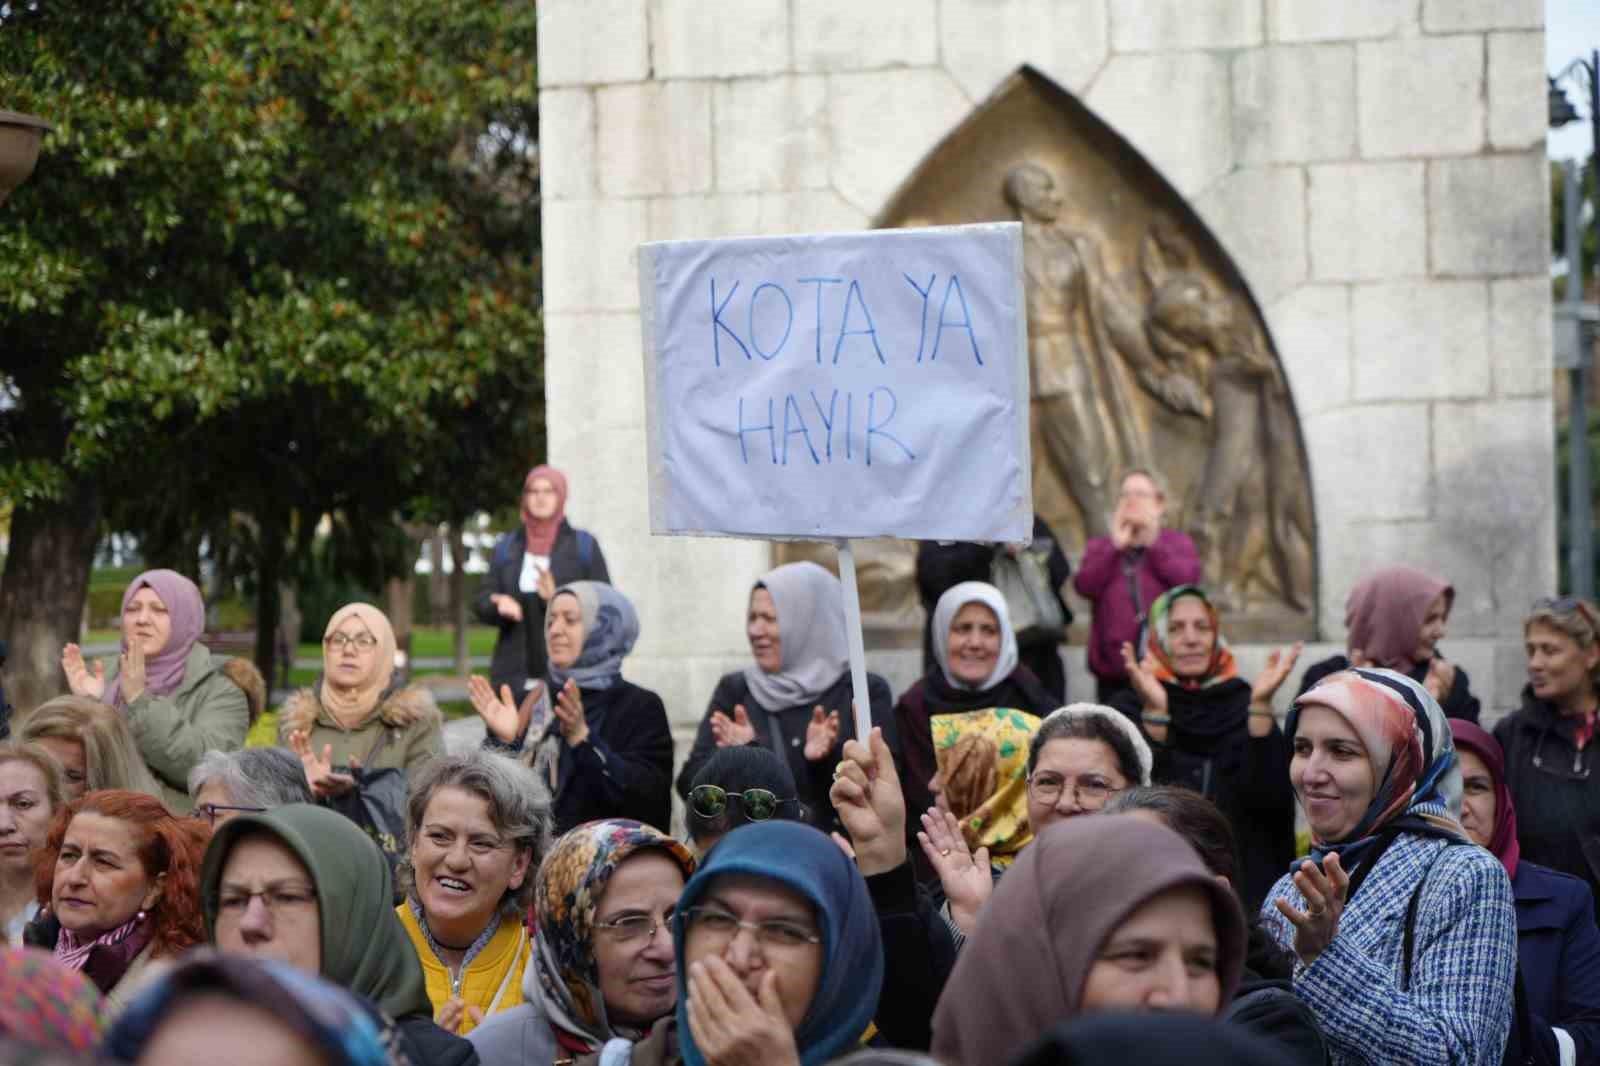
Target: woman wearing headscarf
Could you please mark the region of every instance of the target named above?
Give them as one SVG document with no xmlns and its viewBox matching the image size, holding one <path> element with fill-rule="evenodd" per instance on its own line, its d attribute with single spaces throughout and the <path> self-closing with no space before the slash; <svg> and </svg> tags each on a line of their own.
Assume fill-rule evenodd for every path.
<svg viewBox="0 0 1600 1066">
<path fill-rule="evenodd" d="M 266 813 L 237 815 L 218 828 L 206 853 L 201 879 L 206 931 L 211 942 L 220 952 L 285 963 L 351 991 L 394 1021 L 413 1063 L 466 1066 L 473 1060 L 470 1044 L 435 1025 L 421 966 L 393 907 L 389 864 L 374 842 L 351 821 L 330 809 L 294 803 Z"/>
<path fill-rule="evenodd" d="M 1314 1011 L 1331 1048 L 1334 1065 L 1399 1062 L 1488 1066 L 1501 1062 L 1512 1015 L 1516 952 L 1515 918 L 1509 878 L 1494 857 L 1472 845 L 1450 813 L 1461 797 L 1461 777 L 1446 717 L 1426 688 L 1396 671 L 1359 669 L 1333 675 L 1296 700 L 1284 724 L 1294 750 L 1289 774 L 1312 831 L 1312 857 L 1277 882 L 1261 912 L 1267 932 L 1298 955 L 1294 991 Z"/>
<path fill-rule="evenodd" d="M 1171 829 L 1125 815 L 1072 819 L 1043 830 L 1000 882 L 959 958 L 933 1017 L 933 1054 L 950 1066 L 986 1066 L 1011 1060 L 1054 1022 L 1088 1012 L 1168 1010 L 1215 1016 L 1223 1011 L 1239 981 L 1245 952 L 1245 923 L 1236 897 L 1210 874 L 1192 848 Z"/>
<path fill-rule="evenodd" d="M 494 693 L 508 685 L 518 705 L 532 685 L 546 675 L 546 659 L 544 618 L 547 605 L 559 587 L 578 581 L 610 582 L 606 562 L 597 540 L 588 532 L 571 526 L 564 515 L 569 492 L 566 476 L 548 464 L 534 467 L 525 477 L 520 502 L 521 527 L 502 536 L 495 545 L 489 569 L 474 600 L 474 611 L 481 623 L 499 630 L 489 672 Z"/>
<path fill-rule="evenodd" d="M 945 591 L 934 608 L 932 622 L 934 667 L 902 694 L 894 707 L 895 731 L 899 734 L 908 809 L 919 815 L 933 805 L 932 781 L 939 768 L 932 724 L 941 716 L 995 708 L 1015 709 L 1040 719 L 1060 705 L 1029 670 L 1019 664 L 1017 639 L 1012 629 L 1004 597 L 994 586 L 981 582 L 964 582 Z"/>
<path fill-rule="evenodd" d="M 171 570 L 157 569 L 141 573 L 126 589 L 122 603 L 122 653 L 109 669 L 97 662 L 91 675 L 78 644 L 68 644 L 63 648 L 62 665 L 73 694 L 105 701 L 124 714 L 142 758 L 161 784 L 161 800 L 174 812 L 186 813 L 192 804 L 186 789 L 187 774 L 208 750 L 233 750 L 242 746 L 250 724 L 259 710 L 246 696 L 250 675 L 260 678 L 250 664 L 216 658 L 199 640 L 205 625 L 205 609 L 199 589 L 187 578 Z"/>
<path fill-rule="evenodd" d="M 678 1002 L 674 1025 L 659 1024 L 642 1047 L 650 1053 L 632 1061 L 639 1066 L 667 1060 L 693 1066 L 734 1061 L 787 1066 L 821 1066 L 857 1047 L 869 1034 L 883 982 L 884 964 L 877 919 L 863 876 L 834 843 L 817 830 L 791 821 L 745 826 L 726 836 L 686 886 L 672 920 L 677 963 Z M 677 1057 L 653 1058 L 676 1034 Z"/>
<path fill-rule="evenodd" d="M 322 798 L 349 792 L 356 784 L 348 768 L 412 770 L 444 751 L 441 714 L 430 691 L 418 685 L 402 685 L 395 675 L 395 637 L 387 616 L 373 605 L 357 602 L 342 607 L 329 618 L 323 641 L 323 673 L 310 688 L 299 690 L 286 701 L 279 716 L 280 742 L 300 755 L 315 796 Z"/>
<path fill-rule="evenodd" d="M 107 1035 L 104 1052 L 118 1061 L 165 1066 L 209 1066 L 227 1056 L 221 1047 L 248 1049 L 246 1062 L 327 1066 L 408 1066 L 413 1061 L 400 1049 L 393 1024 L 339 986 L 282 963 L 237 958 L 200 950 L 169 972 L 134 1003 Z"/>
<path fill-rule="evenodd" d="M 1011 709 L 993 709 L 940 715 L 931 720 L 938 770 L 934 778 L 934 806 L 953 815 L 969 850 L 975 853 L 982 849 L 992 864 L 1007 868 L 1034 837 L 1027 816 L 1027 762 L 1032 740 L 1042 724 L 1035 716 Z"/>
<path fill-rule="evenodd" d="M 534 897 L 535 953 L 522 985 L 526 1003 L 489 1020 L 469 1035 L 484 1066 L 517 1066 L 601 1055 L 625 1056 L 659 1019 L 670 1017 L 677 1002 L 676 966 L 671 941 L 671 914 L 696 863 L 685 847 L 658 830 L 633 820 L 613 819 L 588 823 L 561 837 L 540 866 Z"/>
<path fill-rule="evenodd" d="M 685 798 L 703 763 L 716 748 L 748 744 L 766 746 L 788 762 L 802 800 L 812 811 L 824 812 L 830 779 L 839 760 L 842 738 L 855 736 L 854 689 L 850 674 L 842 594 L 838 579 L 814 562 L 796 562 L 769 571 L 752 589 L 747 612 L 747 633 L 754 661 L 742 670 L 724 675 L 716 686 L 690 753 L 677 778 L 677 791 Z M 873 723 L 883 727 L 892 749 L 899 751 L 893 726 L 891 689 L 883 678 L 869 672 L 867 697 Z"/>
<path fill-rule="evenodd" d="M 42 1050 L 85 1053 L 97 1050 L 102 1034 L 103 997 L 87 976 L 58 962 L 47 953 L 34 948 L 0 947 L 0 1036 Z M 11 1061 L 0 1052 L 0 1061 Z"/>
<path fill-rule="evenodd" d="M 1585 880 L 1594 894 L 1600 897 L 1600 774 L 1596 774 L 1595 739 L 1600 716 L 1600 616 L 1590 602 L 1576 597 L 1539 599 L 1524 620 L 1524 641 L 1527 657 L 1527 683 L 1521 694 L 1521 707 L 1499 720 L 1492 732 L 1505 754 L 1506 780 L 1517 814 L 1519 847 L 1524 858 Z"/>
<path fill-rule="evenodd" d="M 1152 605 L 1139 661 L 1130 644 L 1122 649 L 1131 688 L 1118 695 L 1112 704 L 1139 724 L 1155 751 L 1153 782 L 1186 787 L 1214 801 L 1231 823 L 1241 851 L 1242 867 L 1234 884 L 1247 910 L 1256 910 L 1295 853 L 1293 792 L 1288 777 L 1290 749 L 1273 712 L 1272 699 L 1296 663 L 1302 645 L 1272 652 L 1254 685 L 1239 676 L 1233 655 L 1221 634 L 1218 613 L 1203 589 L 1187 584 L 1164 592 Z"/>
<path fill-rule="evenodd" d="M 1254 1036 L 1238 1027 L 1190 1014 L 1106 1014 L 1079 1018 L 1054 1026 L 1026 1052 L 1012 1062 L 1010 1066 L 1128 1066 L 1131 1053 L 1140 1066 L 1283 1066 L 1285 1060 L 1280 1046 L 1266 1038 Z"/>
<path fill-rule="evenodd" d="M 514 693 L 502 686 L 498 699 L 480 676 L 469 680 L 469 694 L 486 724 L 485 747 L 519 756 L 545 779 L 555 797 L 552 811 L 557 834 L 591 820 L 616 817 L 645 821 L 664 831 L 670 829 L 673 743 L 663 702 L 657 694 L 622 678 L 622 664 L 639 637 L 639 619 L 629 599 L 607 583 L 580 581 L 563 587 L 552 596 L 545 618 L 549 671 L 543 684 L 525 697 L 520 708 L 513 705 Z"/>
<path fill-rule="evenodd" d="M 1347 655 L 1336 655 L 1308 667 L 1301 680 L 1300 695 L 1329 675 L 1355 666 L 1393 669 L 1425 685 L 1449 718 L 1478 721 L 1481 701 L 1471 693 L 1466 671 L 1443 657 L 1437 646 L 1445 635 L 1455 596 L 1454 587 L 1413 567 L 1397 565 L 1380 569 L 1360 581 L 1347 596 L 1345 613 Z"/>
<path fill-rule="evenodd" d="M 1519 973 L 1522 983 L 1518 1023 L 1525 1023 L 1528 1033 L 1514 1027 L 1511 1042 L 1538 1044 L 1548 1062 L 1590 1062 L 1600 1059 L 1600 930 L 1596 927 L 1593 896 L 1585 881 L 1521 859 L 1517 838 L 1517 815 L 1505 778 L 1504 755 L 1494 738 L 1474 724 L 1454 719 L 1449 723 L 1463 774 L 1462 827 L 1477 844 L 1488 849 L 1502 863 L 1511 879 L 1517 921 Z M 1522 1062 L 1531 1049 L 1518 1047 L 1519 1057 L 1508 1044 L 1507 1062 Z"/>
</svg>

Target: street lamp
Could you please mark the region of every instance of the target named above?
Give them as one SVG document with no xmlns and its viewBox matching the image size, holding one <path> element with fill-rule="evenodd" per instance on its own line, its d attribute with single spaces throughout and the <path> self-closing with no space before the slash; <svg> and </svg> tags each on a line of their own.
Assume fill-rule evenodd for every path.
<svg viewBox="0 0 1600 1066">
<path fill-rule="evenodd" d="M 1577 216 L 1579 201 L 1576 168 L 1569 162 L 1565 169 L 1565 246 L 1568 268 L 1565 306 L 1558 312 L 1558 323 L 1568 325 L 1572 333 L 1571 394 L 1568 441 L 1569 453 L 1569 567 L 1571 592 L 1590 599 L 1594 593 L 1593 506 L 1590 476 L 1587 405 L 1593 346 L 1593 330 L 1583 329 L 1587 310 L 1582 305 L 1582 244 Z M 1549 126 L 1557 129 L 1581 117 L 1558 83 L 1569 78 L 1587 91 L 1593 135 L 1591 165 L 1600 176 L 1600 51 L 1593 51 L 1587 61 L 1578 57 L 1548 81 L 1547 96 Z M 1595 226 L 1600 236 L 1600 211 L 1596 212 Z"/>
<path fill-rule="evenodd" d="M 19 186 L 31 175 L 37 160 L 43 135 L 55 127 L 35 116 L 0 109 L 0 205 L 4 204 L 12 191 Z"/>
</svg>

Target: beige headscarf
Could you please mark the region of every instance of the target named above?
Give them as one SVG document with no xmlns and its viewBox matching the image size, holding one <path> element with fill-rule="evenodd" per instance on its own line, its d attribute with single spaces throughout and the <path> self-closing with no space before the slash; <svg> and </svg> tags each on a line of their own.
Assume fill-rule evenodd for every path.
<svg viewBox="0 0 1600 1066">
<path fill-rule="evenodd" d="M 342 607 L 331 616 L 324 633 L 325 642 L 348 618 L 357 618 L 378 641 L 371 668 L 355 687 L 341 690 L 328 683 L 328 652 L 325 645 L 323 653 L 323 676 L 318 685 L 318 696 L 323 707 L 340 723 L 349 726 L 358 724 L 374 711 L 380 699 L 391 683 L 394 674 L 396 641 L 391 624 L 383 612 L 373 605 L 357 602 Z"/>
</svg>

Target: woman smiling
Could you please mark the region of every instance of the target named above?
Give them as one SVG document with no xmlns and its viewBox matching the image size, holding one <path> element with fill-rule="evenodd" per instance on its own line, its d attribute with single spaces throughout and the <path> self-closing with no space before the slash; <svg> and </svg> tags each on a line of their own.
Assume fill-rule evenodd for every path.
<svg viewBox="0 0 1600 1066">
<path fill-rule="evenodd" d="M 414 776 L 408 806 L 408 858 L 399 875 L 407 899 L 396 909 L 422 964 L 437 1024 L 453 1033 L 466 1034 L 490 1014 L 516 1006 L 523 972 L 533 947 L 521 920 L 532 897 L 532 873 L 549 843 L 549 797 L 542 783 L 528 768 L 502 756 L 477 752 L 435 759 Z"/>
<path fill-rule="evenodd" d="M 1297 699 L 1284 725 L 1294 749 L 1289 776 L 1312 830 L 1312 857 L 1277 883 L 1262 910 L 1263 926 L 1279 943 L 1297 953 L 1294 991 L 1314 1011 L 1331 1048 L 1334 1066 L 1359 1063 L 1500 1064 L 1512 1013 L 1517 933 L 1509 880 L 1498 860 L 1470 843 L 1449 812 L 1461 797 L 1461 777 L 1448 725 L 1439 704 L 1422 685 L 1392 670 L 1354 670 L 1333 675 Z"/>
<path fill-rule="evenodd" d="M 931 723 L 935 717 L 991 708 L 1013 708 L 1042 719 L 1058 705 L 1034 675 L 1019 663 L 1018 647 L 1003 595 L 994 586 L 980 582 L 964 582 L 949 589 L 939 598 L 933 613 L 935 667 L 904 692 L 894 706 L 895 726 L 900 738 L 905 770 L 902 780 L 913 821 L 935 803 L 931 786 L 939 769 Z"/>
</svg>

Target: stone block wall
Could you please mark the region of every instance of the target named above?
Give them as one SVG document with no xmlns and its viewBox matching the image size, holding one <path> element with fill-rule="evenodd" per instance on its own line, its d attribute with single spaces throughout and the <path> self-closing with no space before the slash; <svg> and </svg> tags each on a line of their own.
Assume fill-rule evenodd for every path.
<svg viewBox="0 0 1600 1066">
<path fill-rule="evenodd" d="M 616 581 L 639 605 L 644 633 L 628 673 L 661 692 L 681 732 L 692 728 L 718 675 L 746 660 L 742 615 L 749 584 L 769 563 L 765 544 L 649 536 L 635 247 L 646 240 L 864 228 L 928 151 L 1024 62 L 1077 95 L 1144 154 L 1191 201 L 1241 267 L 1265 313 L 1290 377 L 1310 454 L 1319 525 L 1322 640 L 1341 642 L 1343 596 L 1362 571 L 1385 561 L 1409 561 L 1448 576 L 1459 590 L 1447 651 L 1467 665 L 1488 707 L 1506 707 L 1521 684 L 1519 615 L 1555 582 L 1547 198 L 1545 186 L 1542 3 L 1534 0 L 751 0 L 724 6 L 691 0 L 539 0 L 549 458 L 572 476 L 571 517 L 601 538 Z M 901 685 L 915 675 L 914 656 L 875 658 Z M 1090 691 L 1074 648 L 1075 692 Z"/>
</svg>

